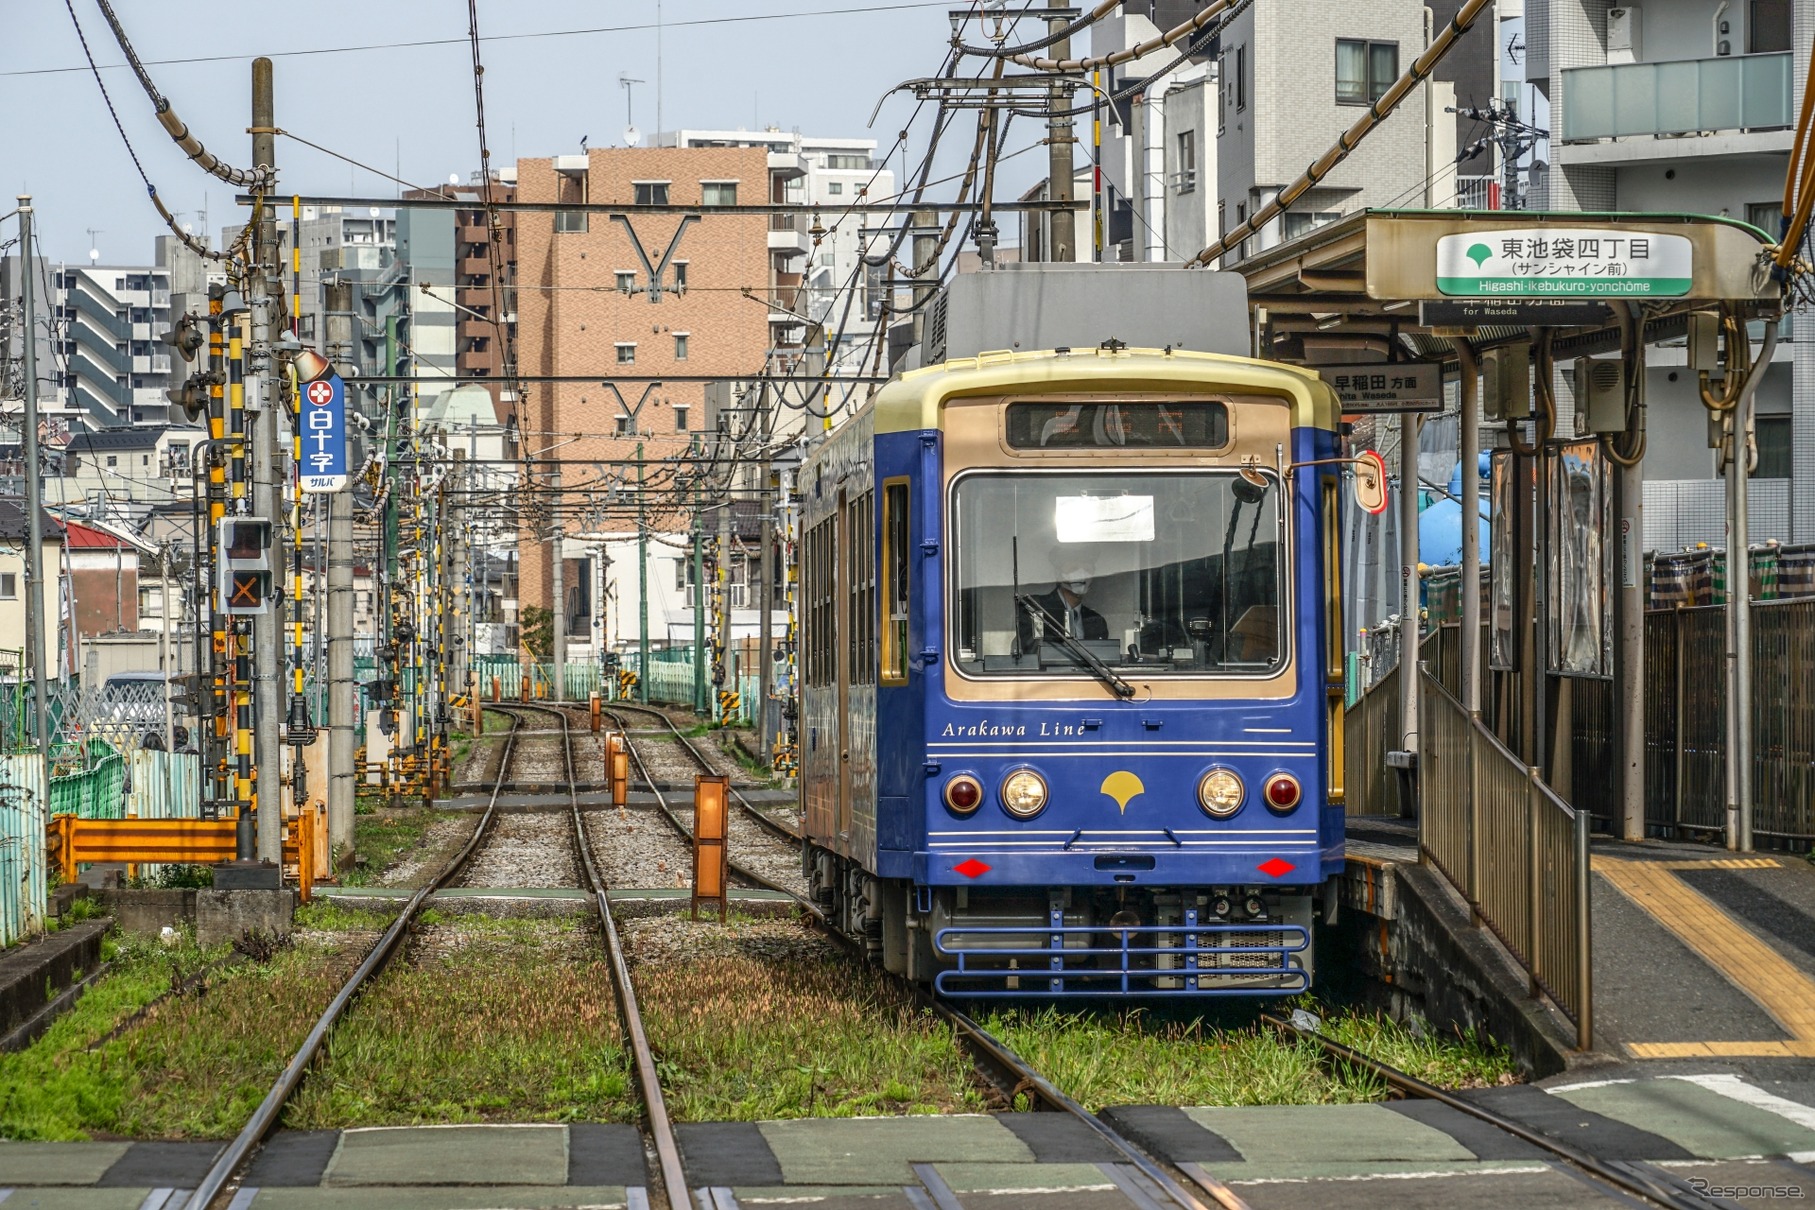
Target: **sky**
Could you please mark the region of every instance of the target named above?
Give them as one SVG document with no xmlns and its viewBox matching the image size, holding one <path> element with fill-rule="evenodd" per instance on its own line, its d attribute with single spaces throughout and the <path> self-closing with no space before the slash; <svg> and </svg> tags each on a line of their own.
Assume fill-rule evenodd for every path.
<svg viewBox="0 0 1815 1210">
<path fill-rule="evenodd" d="M 599 0 L 478 0 L 488 140 L 494 166 L 525 157 L 579 152 L 582 136 L 593 146 L 623 145 L 627 101 L 620 74 L 646 81 L 631 90 L 632 117 L 647 139 L 657 128 L 657 81 L 660 77 L 660 129 L 793 127 L 814 135 L 874 137 L 889 148 L 915 104 L 907 93 L 889 99 L 872 128 L 865 128 L 878 101 L 896 82 L 938 72 L 951 31 L 946 13 L 963 0 Z M 275 122 L 284 130 L 422 186 L 469 178 L 479 161 L 467 5 L 456 0 L 324 0 L 289 7 L 208 0 L 112 0 L 115 11 L 158 88 L 208 149 L 234 165 L 249 166 L 250 60 L 261 54 L 275 58 Z M 0 214 L 18 192 L 33 194 L 40 247 L 52 260 L 84 261 L 92 245 L 105 263 L 149 263 L 153 237 L 164 231 L 85 61 L 65 0 L 9 0 L 0 51 Z M 159 195 L 183 223 L 214 234 L 237 218 L 233 189 L 192 165 L 164 132 L 93 0 L 70 0 L 125 130 Z M 398 185 L 285 138 L 277 141 L 280 192 L 390 197 Z M 1015 197 L 1032 182 L 1037 154 L 1004 166 L 996 196 Z M 935 167 L 960 168 L 971 139 L 950 137 Z M 930 107 L 915 126 L 908 149 L 915 162 L 925 149 Z"/>
</svg>

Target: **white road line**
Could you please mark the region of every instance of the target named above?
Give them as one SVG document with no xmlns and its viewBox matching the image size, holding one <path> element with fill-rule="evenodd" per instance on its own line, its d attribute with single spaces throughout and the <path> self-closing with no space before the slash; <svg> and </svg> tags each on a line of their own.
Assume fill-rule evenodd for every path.
<svg viewBox="0 0 1815 1210">
<path fill-rule="evenodd" d="M 1669 1075 L 1661 1078 L 1677 1079 L 1692 1083 L 1734 1100 L 1778 1115 L 1806 1129 L 1815 1131 L 1815 1108 L 1768 1092 L 1730 1073 L 1718 1073 L 1699 1075 Z"/>
</svg>

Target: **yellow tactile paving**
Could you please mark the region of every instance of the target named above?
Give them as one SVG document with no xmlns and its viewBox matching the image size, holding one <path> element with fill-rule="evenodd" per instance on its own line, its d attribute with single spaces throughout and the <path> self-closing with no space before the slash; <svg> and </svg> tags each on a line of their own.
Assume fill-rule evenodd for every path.
<svg viewBox="0 0 1815 1210">
<path fill-rule="evenodd" d="M 1746 858 L 1695 859 L 1658 861 L 1647 863 L 1663 869 L 1672 870 L 1737 869 L 1768 869 L 1781 868 L 1781 864 L 1777 859 L 1758 857 Z"/>
<path fill-rule="evenodd" d="M 1691 888 L 1671 871 L 1678 863 L 1635 861 L 1596 857 L 1592 867 L 1770 1015 L 1793 1038 L 1786 1042 L 1637 1043 L 1626 1046 L 1629 1052 L 1640 1058 L 1815 1056 L 1815 981 L 1709 900 Z M 1735 868 L 1695 862 L 1680 868 Z M 1767 861 L 1771 859 L 1719 859 L 1731 861 Z"/>
</svg>

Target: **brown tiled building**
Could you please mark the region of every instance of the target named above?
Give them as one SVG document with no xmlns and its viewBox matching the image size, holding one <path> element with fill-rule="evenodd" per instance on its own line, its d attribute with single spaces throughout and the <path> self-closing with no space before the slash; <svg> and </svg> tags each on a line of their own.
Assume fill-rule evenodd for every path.
<svg viewBox="0 0 1815 1210">
<path fill-rule="evenodd" d="M 542 450 L 564 462 L 564 487 L 575 502 L 586 489 L 626 470 L 611 461 L 631 458 L 639 441 L 657 482 L 662 480 L 660 460 L 683 454 L 705 423 L 705 377 L 749 378 L 760 372 L 780 329 L 772 331 L 769 303 L 783 257 L 771 256 L 770 220 L 761 214 L 717 213 L 714 208 L 769 201 L 772 188 L 768 155 L 761 148 L 634 148 L 519 161 L 516 197 L 522 201 L 698 207 L 692 211 L 613 214 L 599 211 L 519 212 L 516 219 L 518 348 L 522 374 L 575 376 L 582 382 L 529 384 L 518 408 L 522 453 L 533 460 Z M 525 533 L 521 549 L 520 605 L 548 606 L 551 591 L 546 544 Z M 587 579 L 578 544 L 569 542 L 567 583 L 570 589 Z M 684 518 L 651 514 L 652 528 L 680 529 Z M 468 261 L 460 260 L 460 281 L 467 280 Z"/>
</svg>

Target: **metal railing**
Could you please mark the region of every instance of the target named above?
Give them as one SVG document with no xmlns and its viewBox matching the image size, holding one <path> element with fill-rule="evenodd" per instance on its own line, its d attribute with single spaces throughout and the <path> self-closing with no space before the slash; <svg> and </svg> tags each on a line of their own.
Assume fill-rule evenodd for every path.
<svg viewBox="0 0 1815 1210">
<path fill-rule="evenodd" d="M 1588 814 L 1564 803 L 1428 672 L 1420 674 L 1419 850 L 1466 900 L 1475 919 L 1488 927 L 1528 974 L 1533 996 L 1543 991 L 1576 1026 L 1579 1049 L 1592 1047 L 1591 903 Z"/>
<path fill-rule="evenodd" d="M 1399 670 L 1396 666 L 1360 696 L 1344 713 L 1344 781 L 1346 814 L 1353 816 L 1397 816 L 1400 812 L 1397 773 L 1386 765 L 1385 752 L 1400 746 L 1399 694 Z"/>
<path fill-rule="evenodd" d="M 1793 63 L 1791 52 L 1575 68 L 1563 70 L 1563 140 L 1570 141 L 1638 135 L 1674 135 L 1704 132 L 1773 129 L 1790 126 Z"/>
</svg>

